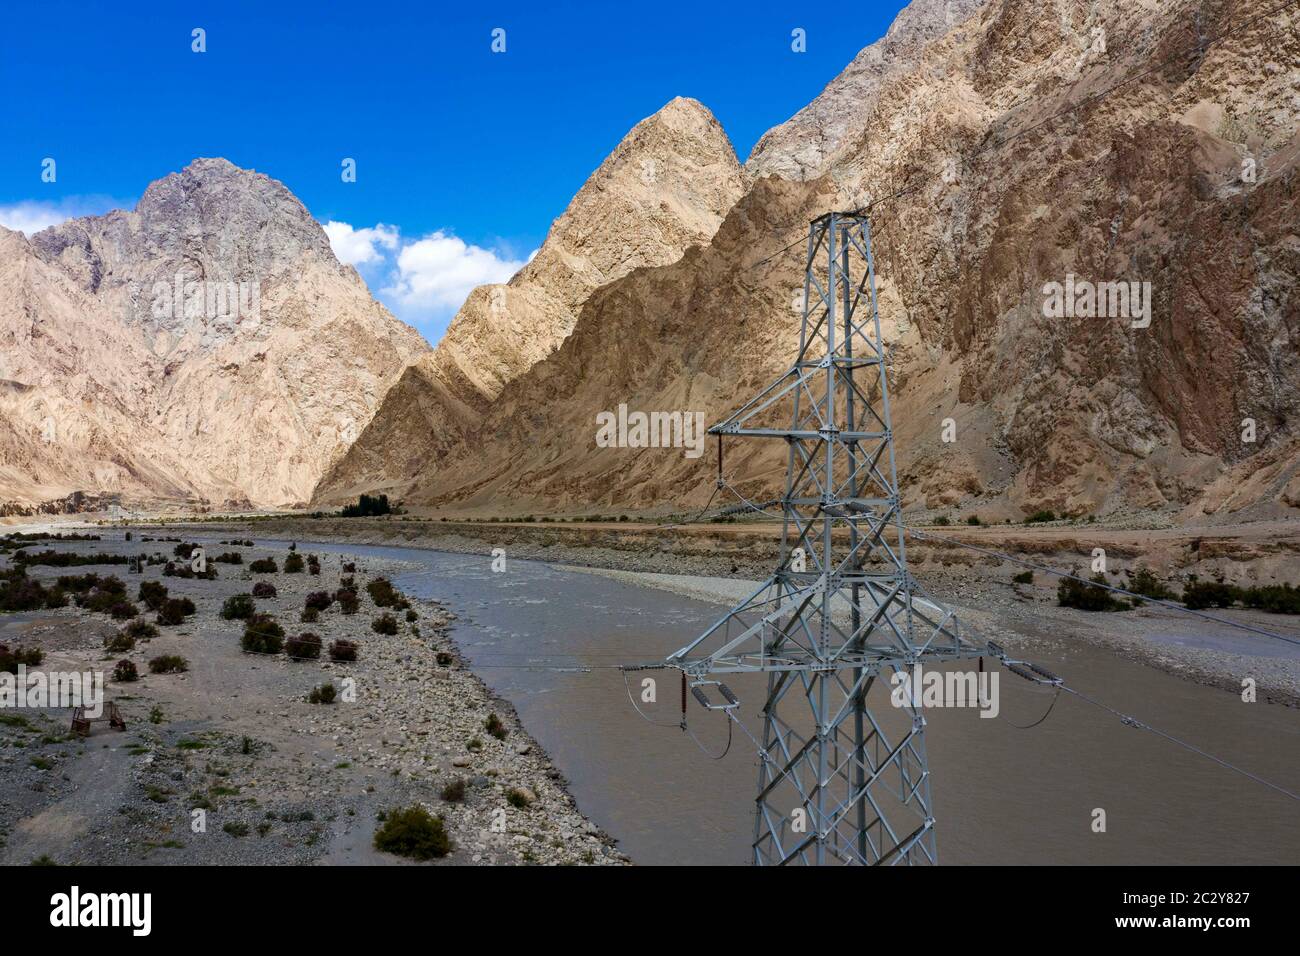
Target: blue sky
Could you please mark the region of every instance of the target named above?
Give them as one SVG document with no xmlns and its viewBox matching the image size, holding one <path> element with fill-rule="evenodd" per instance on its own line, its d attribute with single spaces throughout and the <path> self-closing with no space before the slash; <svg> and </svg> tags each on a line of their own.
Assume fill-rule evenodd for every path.
<svg viewBox="0 0 1300 956">
<path fill-rule="evenodd" d="M 8 92 L 0 106 L 0 224 L 30 228 L 66 216 L 132 205 L 148 183 L 200 156 L 220 156 L 283 181 L 351 256 L 378 296 L 435 342 L 471 282 L 500 280 L 542 242 L 548 226 L 594 169 L 634 124 L 679 94 L 700 100 L 716 114 L 743 160 L 761 133 L 803 107 L 865 46 L 884 33 L 903 1 L 820 7 L 791 3 L 465 3 L 453 8 L 434 3 L 63 3 L 9 4 L 0 41 L 0 75 Z M 344 156 L 357 160 L 357 182 L 345 183 L 339 175 Z M 791 51 L 791 30 L 806 30 L 807 52 Z M 41 162 L 56 159 L 57 181 L 41 182 Z M 506 53 L 492 53 L 492 30 L 505 29 Z M 206 53 L 191 51 L 193 28 L 206 31 Z M 410 274 L 397 271 L 404 251 Z"/>
</svg>

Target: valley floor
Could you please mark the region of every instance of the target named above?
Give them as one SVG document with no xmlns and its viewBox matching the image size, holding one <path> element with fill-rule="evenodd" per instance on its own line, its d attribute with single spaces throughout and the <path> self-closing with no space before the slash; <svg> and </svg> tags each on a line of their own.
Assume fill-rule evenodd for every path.
<svg viewBox="0 0 1300 956">
<path fill-rule="evenodd" d="M 68 710 L 7 710 L 0 714 L 0 863 L 21 865 L 43 857 L 60 864 L 276 864 L 405 862 L 371 846 L 380 813 L 419 802 L 443 817 L 454 848 L 445 863 L 626 863 L 605 835 L 582 817 L 549 759 L 519 725 L 513 711 L 463 666 L 446 632 L 452 615 L 438 603 L 413 601 L 418 633 L 403 621 L 396 636 L 377 635 L 369 625 L 377 613 L 362 589 L 360 613 L 343 616 L 336 604 L 311 625 L 297 622 L 308 591 L 337 589 L 344 562 L 357 560 L 357 584 L 402 570 L 401 563 L 321 555 L 322 574 L 248 574 L 247 561 L 273 555 L 282 566 L 285 549 L 239 548 L 245 565 L 220 564 L 216 581 L 162 577 L 156 565 L 142 575 L 194 600 L 198 613 L 125 654 L 106 654 L 103 639 L 118 630 L 117 621 L 75 607 L 0 616 L 0 643 L 38 645 L 46 651 L 42 671 L 110 671 L 121 657 L 133 658 L 142 676 L 134 683 L 108 683 L 107 694 L 127 717 L 125 733 L 96 722 L 88 739 L 69 736 Z M 344 637 L 360 644 L 359 661 L 350 664 L 248 655 L 239 649 L 243 623 L 218 616 L 226 596 L 249 591 L 254 581 L 272 581 L 277 596 L 257 601 L 258 610 L 272 613 L 291 635 L 310 629 L 325 643 Z M 141 579 L 120 566 L 96 565 L 71 569 L 32 567 L 30 576 L 45 580 L 69 573 L 118 574 L 133 594 Z M 169 553 L 173 545 L 153 542 L 136 546 L 118 540 L 78 543 L 81 550 Z M 308 703 L 309 690 L 328 681 L 342 691 L 350 678 L 356 702 Z M 180 654 L 190 663 L 185 674 L 149 674 L 146 661 L 161 654 Z M 442 786 L 459 778 L 467 784 L 463 802 L 446 802 Z M 491 712 L 505 725 L 502 740 L 484 729 Z M 516 788 L 532 801 L 518 806 L 507 797 Z M 203 830 L 196 831 L 194 810 L 202 810 Z M 452 660 L 439 665 L 440 650 Z"/>
<path fill-rule="evenodd" d="M 1240 694 L 1245 679 L 1253 679 L 1260 700 L 1300 707 L 1300 623 L 1297 617 L 1240 609 L 1212 609 L 1213 617 L 1244 623 L 1287 639 L 1276 640 L 1153 604 L 1122 612 L 1090 613 L 1057 606 L 1055 577 L 1035 571 L 1032 584 L 1014 584 L 1010 578 L 1024 566 L 931 538 L 908 543 L 909 566 L 931 596 L 955 609 L 984 635 L 1013 646 L 1046 635 L 1091 643 L 1180 677 Z M 769 575 L 778 549 L 780 529 L 775 523 L 698 524 L 666 528 L 637 522 L 569 523 L 447 522 L 413 518 L 346 519 L 275 516 L 244 522 L 205 522 L 195 527 L 262 537 L 411 547 L 485 555 L 501 547 L 513 558 L 537 560 L 605 572 L 621 572 L 625 580 L 731 606 Z M 929 528 L 925 532 L 1043 566 L 1087 574 L 1096 548 L 1105 549 L 1112 582 L 1123 585 L 1123 572 L 1144 566 L 1170 582 L 1194 573 L 1205 581 L 1222 575 L 1227 582 L 1300 583 L 1300 522 L 1264 522 L 1230 527 L 1145 530 L 1082 525 Z"/>
</svg>

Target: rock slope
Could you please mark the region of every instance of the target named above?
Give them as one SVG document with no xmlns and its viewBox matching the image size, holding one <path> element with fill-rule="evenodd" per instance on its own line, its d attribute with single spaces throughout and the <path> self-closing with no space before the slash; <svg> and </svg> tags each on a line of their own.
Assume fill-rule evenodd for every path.
<svg viewBox="0 0 1300 956">
<path fill-rule="evenodd" d="M 477 427 L 485 410 L 510 382 L 553 353 L 572 331 L 580 309 L 596 289 L 638 269 L 674 263 L 688 247 L 707 242 L 745 187 L 746 179 L 723 129 L 707 109 L 694 100 L 678 98 L 635 126 L 597 169 L 552 226 L 538 254 L 506 284 L 480 287 L 469 296 L 435 350 L 407 369 L 361 437 L 316 490 L 318 501 L 335 502 L 355 497 L 359 491 L 386 490 L 403 496 L 415 479 L 434 471 L 447 451 Z"/>
<path fill-rule="evenodd" d="M 76 492 L 120 496 L 127 502 L 158 500 L 277 506 L 306 503 L 321 474 L 356 439 L 403 368 L 429 348 L 420 336 L 376 303 L 355 270 L 336 261 L 322 228 L 283 184 L 220 159 L 201 159 L 149 186 L 134 211 L 68 221 L 27 238 L 0 228 L 0 473 L 0 501 L 32 506 Z"/>
<path fill-rule="evenodd" d="M 636 271 L 594 293 L 562 347 L 503 389 L 466 441 L 450 446 L 410 491 L 410 502 L 451 509 L 677 508 L 702 505 L 714 488 L 712 454 L 691 460 L 678 449 L 600 447 L 594 415 L 618 408 L 699 410 L 715 422 L 769 381 L 789 360 L 798 326 L 789 304 L 801 281 L 800 235 L 813 215 L 872 202 L 884 330 L 893 351 L 894 415 L 906 504 L 915 509 L 975 511 L 996 521 L 1046 508 L 1078 515 L 1160 510 L 1187 520 L 1289 512 L 1299 501 L 1294 423 L 1300 378 L 1295 339 L 1300 330 L 1296 105 L 1300 98 L 1300 13 L 1255 3 L 1176 9 L 1139 0 L 1108 0 L 1085 9 L 1058 1 L 992 0 L 962 19 L 966 5 L 913 5 L 941 19 L 915 36 L 899 64 L 872 74 L 867 95 L 852 75 L 833 82 L 819 104 L 792 121 L 826 129 L 814 154 L 803 155 L 790 128 L 770 135 L 749 163 L 761 175 L 709 243 L 670 265 Z M 1043 288 L 1070 278 L 1149 284 L 1150 323 L 1135 329 L 1130 318 L 1050 318 Z M 728 474 L 756 496 L 774 491 L 785 464 L 781 448 L 737 442 L 728 455 Z M 943 423 L 956 423 L 957 442 L 941 442 Z"/>
</svg>

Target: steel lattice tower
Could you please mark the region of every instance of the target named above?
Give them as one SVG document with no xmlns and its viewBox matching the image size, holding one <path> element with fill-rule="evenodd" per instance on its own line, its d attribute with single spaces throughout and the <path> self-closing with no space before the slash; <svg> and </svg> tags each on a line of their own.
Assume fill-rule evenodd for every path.
<svg viewBox="0 0 1300 956">
<path fill-rule="evenodd" d="M 889 675 L 982 653 L 952 613 L 919 595 L 920 588 L 908 572 L 890 418 L 886 352 L 882 344 L 868 219 L 854 213 L 828 213 L 810 223 L 798 357 L 788 371 L 732 416 L 711 428 L 710 434 L 784 439 L 788 446 L 779 565 L 771 578 L 754 594 L 666 662 L 683 671 L 703 703 L 717 675 L 756 672 L 768 674 L 752 856 L 756 864 L 911 864 L 936 862 L 923 717 L 914 700 L 897 709 L 888 703 Z M 873 714 L 867 696 L 881 676 L 884 706 Z M 735 707 L 732 691 L 719 687 L 727 702 L 714 709 Z"/>
</svg>

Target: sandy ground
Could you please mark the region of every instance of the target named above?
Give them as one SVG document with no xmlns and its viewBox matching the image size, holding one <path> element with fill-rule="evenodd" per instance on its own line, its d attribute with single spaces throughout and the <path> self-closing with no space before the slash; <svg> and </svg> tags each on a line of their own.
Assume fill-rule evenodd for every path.
<svg viewBox="0 0 1300 956">
<path fill-rule="evenodd" d="M 133 576 L 122 565 L 31 569 L 32 577 L 48 580 L 67 573 L 118 574 L 133 595 L 141 580 L 162 580 L 174 596 L 189 596 L 198 613 L 127 654 L 106 655 L 102 641 L 120 627 L 111 618 L 75 608 L 0 616 L 0 642 L 40 645 L 47 655 L 42 670 L 111 670 L 118 659 L 129 657 L 142 673 L 139 682 L 106 684 L 128 723 L 124 733 L 96 723 L 88 739 L 68 736 L 68 710 L 6 710 L 0 716 L 0 863 L 21 864 L 45 856 L 59 863 L 110 864 L 404 863 L 371 847 L 379 815 L 390 808 L 420 803 L 443 818 L 455 848 L 443 863 L 625 863 L 606 836 L 581 816 L 547 756 L 518 724 L 515 713 L 463 668 L 447 634 L 450 612 L 434 602 L 412 602 L 418 620 L 387 637 L 369 627 L 379 612 L 363 589 L 368 579 L 400 570 L 400 563 L 356 559 L 361 610 L 344 616 L 336 603 L 315 624 L 298 622 L 307 592 L 337 589 L 347 556 L 323 554 L 321 575 L 283 573 L 285 551 L 222 546 L 244 554 L 244 565 L 219 564 L 216 581 L 162 577 L 159 565 Z M 249 592 L 256 581 L 270 581 L 277 596 L 255 601 L 293 634 L 309 629 L 328 643 L 343 636 L 362 646 L 357 664 L 248 655 L 238 646 L 243 624 L 217 614 L 227 595 Z M 90 542 L 79 549 L 171 554 L 171 542 L 144 542 L 137 531 L 135 544 Z M 306 702 L 311 688 L 330 681 L 342 692 L 351 680 L 356 698 L 325 705 Z M 161 654 L 179 654 L 190 662 L 186 673 L 150 675 L 146 661 Z M 247 562 L 267 554 L 277 558 L 279 573 L 252 575 Z M 463 803 L 441 799 L 442 786 L 459 778 L 468 784 Z M 504 740 L 484 729 L 491 712 L 505 725 Z M 533 801 L 522 807 L 509 803 L 507 792 L 518 789 Z M 444 667 L 436 660 L 439 651 L 452 656 Z"/>
</svg>

